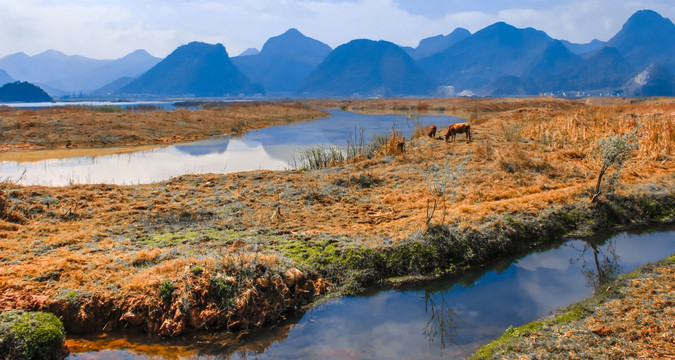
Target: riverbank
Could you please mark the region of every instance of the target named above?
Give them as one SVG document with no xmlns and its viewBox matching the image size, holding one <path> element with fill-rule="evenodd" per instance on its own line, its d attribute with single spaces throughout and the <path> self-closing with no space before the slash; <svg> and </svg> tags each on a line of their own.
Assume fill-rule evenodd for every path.
<svg viewBox="0 0 675 360">
<path fill-rule="evenodd" d="M 277 125 L 284 125 L 321 118 L 329 114 L 298 103 L 251 103 L 226 104 L 197 111 L 182 109 L 166 111 L 137 112 L 113 106 L 91 107 L 72 106 L 34 110 L 24 109 L 0 108 L 0 160 L 10 156 L 13 161 L 21 155 L 12 156 L 2 153 L 42 150 L 71 149 L 92 149 L 149 145 L 155 146 L 199 140 L 216 136 L 241 134 L 247 131 Z"/>
<path fill-rule="evenodd" d="M 359 154 L 347 162 L 333 162 L 314 170 L 260 171 L 220 175 L 189 175 L 158 183 L 137 186 L 83 185 L 56 188 L 3 184 L 0 202 L 0 303 L 3 310 L 19 308 L 52 312 L 62 317 L 68 332 L 89 333 L 136 326 L 160 335 L 178 335 L 188 330 L 251 329 L 271 324 L 290 313 L 301 311 L 324 296 L 358 292 L 369 285 L 459 272 L 565 238 L 673 222 L 675 207 L 674 108 L 672 104 L 644 103 L 599 107 L 570 101 L 538 99 L 464 101 L 465 109 L 471 109 L 472 142 L 449 141 L 423 136 L 405 140 L 405 153 L 385 142 L 370 154 Z M 599 140 L 611 135 L 621 136 L 640 129 L 635 141 L 639 145 L 620 172 L 611 167 L 597 202 L 589 202 L 600 168 Z M 456 101 L 449 98 L 446 110 Z"/>
<path fill-rule="evenodd" d="M 515 328 L 509 328 L 501 338 L 481 348 L 469 359 L 570 359 L 612 359 L 623 358 L 666 359 L 672 358 L 675 353 L 675 338 L 673 334 L 675 327 L 675 305 L 673 301 L 675 278 L 675 254 L 660 261 L 648 264 L 628 274 L 622 275 L 616 280 L 597 289 L 592 297 L 569 306 L 546 318 Z"/>
</svg>

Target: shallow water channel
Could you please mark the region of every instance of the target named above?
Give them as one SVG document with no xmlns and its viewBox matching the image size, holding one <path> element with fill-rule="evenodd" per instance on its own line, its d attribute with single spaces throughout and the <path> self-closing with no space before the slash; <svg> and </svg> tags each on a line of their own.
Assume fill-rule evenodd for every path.
<svg viewBox="0 0 675 360">
<path fill-rule="evenodd" d="M 126 333 L 84 338 L 71 339 L 68 344 L 72 352 L 68 359 L 281 359 L 463 359 L 482 345 L 500 336 L 507 327 L 521 325 L 546 315 L 558 308 L 589 296 L 598 277 L 592 249 L 595 247 L 601 267 L 610 273 L 628 272 L 647 262 L 657 260 L 675 252 L 675 229 L 671 228 L 638 235 L 622 233 L 614 237 L 588 241 L 571 240 L 555 248 L 530 254 L 519 259 L 508 259 L 490 268 L 456 278 L 443 279 L 425 283 L 405 289 L 376 291 L 360 297 L 348 297 L 332 300 L 314 308 L 298 319 L 292 319 L 273 328 L 240 338 L 233 334 L 190 335 L 175 339 L 161 339 L 147 335 Z"/>
<path fill-rule="evenodd" d="M 247 132 L 241 137 L 226 136 L 195 142 L 130 152 L 122 147 L 119 154 L 95 156 L 102 150 L 91 150 L 92 156 L 82 156 L 81 149 L 58 150 L 52 159 L 48 151 L 44 155 L 47 160 L 29 161 L 29 154 L 23 154 L 25 158 L 18 161 L 0 161 L 0 180 L 9 180 L 26 185 L 60 186 L 74 184 L 98 183 L 121 184 L 136 184 L 160 181 L 185 174 L 214 173 L 227 173 L 256 170 L 286 170 L 302 150 L 316 146 L 336 146 L 344 149 L 349 145 L 367 144 L 375 134 L 385 135 L 396 129 L 409 138 L 415 124 L 403 115 L 369 115 L 333 110 L 331 116 L 313 121 L 284 126 L 276 126 Z M 423 126 L 434 124 L 440 129 L 452 123 L 462 122 L 462 119 L 444 115 L 425 115 L 418 118 Z"/>
</svg>

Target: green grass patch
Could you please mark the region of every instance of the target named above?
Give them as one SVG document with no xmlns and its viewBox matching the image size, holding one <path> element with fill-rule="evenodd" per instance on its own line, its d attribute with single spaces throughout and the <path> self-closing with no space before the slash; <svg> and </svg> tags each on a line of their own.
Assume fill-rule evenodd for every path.
<svg viewBox="0 0 675 360">
<path fill-rule="evenodd" d="M 58 354 L 62 351 L 65 338 L 65 331 L 62 323 L 54 314 L 39 312 L 27 312 L 20 310 L 13 310 L 0 313 L 0 358 L 5 359 L 47 359 L 56 358 Z"/>
<path fill-rule="evenodd" d="M 523 337 L 527 337 L 546 327 L 567 323 L 579 320 L 586 316 L 589 312 L 579 303 L 570 306 L 561 313 L 554 317 L 541 320 L 536 320 L 518 327 L 509 327 L 500 338 L 487 344 L 482 347 L 469 358 L 471 360 L 476 360 L 493 359 L 497 354 L 513 352 L 513 347 L 520 342 Z"/>
</svg>

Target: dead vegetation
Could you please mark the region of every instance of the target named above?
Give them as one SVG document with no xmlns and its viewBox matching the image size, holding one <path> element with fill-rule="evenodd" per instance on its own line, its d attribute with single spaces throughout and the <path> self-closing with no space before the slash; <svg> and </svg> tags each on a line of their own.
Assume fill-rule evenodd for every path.
<svg viewBox="0 0 675 360">
<path fill-rule="evenodd" d="M 358 108 L 367 111 L 401 111 L 415 107 L 467 114 L 472 124 L 472 143 L 448 142 L 423 136 L 405 142 L 405 152 L 400 152 L 400 133 L 386 134 L 372 156 L 360 156 L 347 161 L 333 161 L 317 170 L 261 171 L 220 175 L 188 175 L 159 183 L 135 186 L 81 185 L 57 188 L 3 184 L 0 205 L 25 220 L 12 222 L 5 214 L 0 222 L 0 309 L 21 308 L 51 311 L 62 315 L 69 331 L 100 331 L 127 325 L 143 327 L 147 331 L 167 335 L 181 334 L 188 328 L 208 329 L 257 327 L 301 308 L 316 296 L 353 282 L 353 289 L 379 277 L 451 270 L 469 262 L 479 263 L 499 254 L 498 250 L 481 252 L 480 248 L 501 249 L 507 246 L 504 234 L 551 233 L 561 230 L 535 221 L 544 213 L 561 219 L 569 229 L 583 229 L 587 220 L 583 215 L 599 169 L 596 149 L 602 136 L 640 129 L 639 150 L 628 162 L 614 187 L 605 193 L 630 202 L 636 196 L 656 194 L 672 200 L 675 181 L 672 126 L 675 113 L 672 104 L 615 105 L 602 107 L 561 100 L 532 99 L 476 100 L 435 99 L 431 100 L 395 100 L 331 104 Z M 673 209 L 662 210 L 657 206 L 640 216 L 650 219 L 668 219 Z M 464 245 L 455 234 L 463 234 L 472 240 Z M 610 208 L 612 200 L 595 205 Z M 329 103 L 314 102 L 309 105 L 320 107 Z M 448 248 L 437 250 L 435 241 Z M 207 116 L 196 112 L 189 116 Z"/>
<path fill-rule="evenodd" d="M 299 103 L 237 103 L 224 106 L 197 111 L 182 109 L 167 111 L 142 112 L 128 111 L 113 107 L 88 108 L 84 107 L 73 107 L 51 108 L 38 110 L 8 109 L 0 114 L 0 152 L 66 148 L 92 148 L 143 145 L 157 145 L 182 142 L 229 134 L 238 134 L 254 129 L 316 119 L 328 115 L 322 111 L 311 109 Z"/>
</svg>

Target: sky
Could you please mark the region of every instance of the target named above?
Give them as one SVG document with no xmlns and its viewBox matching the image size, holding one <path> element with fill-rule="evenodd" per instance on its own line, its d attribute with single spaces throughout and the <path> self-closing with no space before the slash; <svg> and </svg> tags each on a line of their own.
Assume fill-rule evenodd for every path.
<svg viewBox="0 0 675 360">
<path fill-rule="evenodd" d="M 0 0 L 0 57 L 19 52 L 34 55 L 49 49 L 59 50 L 69 55 L 81 55 L 98 59 L 113 59 L 121 57 L 137 49 L 144 49 L 158 57 L 165 57 L 178 46 L 194 41 L 223 44 L 233 57 L 250 47 L 261 49 L 266 40 L 293 28 L 334 48 L 351 40 L 361 38 L 391 41 L 400 45 L 416 47 L 420 39 L 441 34 L 447 34 L 459 26 L 473 33 L 495 22 L 503 21 L 520 28 L 530 27 L 547 32 L 551 37 L 582 43 L 596 39 L 608 41 L 635 11 L 642 9 L 653 10 L 670 19 L 675 19 L 675 0 L 472 0 L 187 0 Z"/>
</svg>

